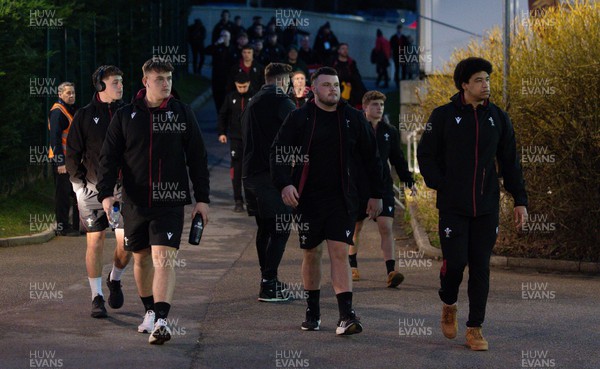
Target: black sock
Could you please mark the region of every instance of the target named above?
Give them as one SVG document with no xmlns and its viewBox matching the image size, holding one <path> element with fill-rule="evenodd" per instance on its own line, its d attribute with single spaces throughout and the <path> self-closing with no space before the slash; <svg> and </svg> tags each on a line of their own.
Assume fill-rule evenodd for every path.
<svg viewBox="0 0 600 369">
<path fill-rule="evenodd" d="M 310 312 L 311 315 L 316 316 L 320 316 L 320 290 L 305 290 L 308 294 L 307 303 L 308 307 L 307 308 L 307 312 Z"/>
<path fill-rule="evenodd" d="M 351 316 L 352 314 L 352 292 L 344 292 L 336 295 L 337 298 L 340 317 L 340 319 L 343 319 Z"/>
<path fill-rule="evenodd" d="M 354 255 L 349 255 L 349 262 L 351 267 L 353 268 L 357 268 L 357 254 L 352 254 Z"/>
<path fill-rule="evenodd" d="M 148 312 L 150 310 L 154 311 L 154 300 L 153 295 L 151 295 L 147 297 L 140 297 L 144 306 L 145 310 L 145 312 Z"/>
<path fill-rule="evenodd" d="M 164 302 L 157 302 L 153 305 L 155 305 L 156 320 L 161 319 L 166 319 L 169 313 L 170 308 L 171 304 Z"/>
<path fill-rule="evenodd" d="M 395 261 L 394 259 L 390 259 L 385 262 L 387 270 L 387 274 L 388 274 L 393 271 L 394 271 L 395 267 Z"/>
</svg>

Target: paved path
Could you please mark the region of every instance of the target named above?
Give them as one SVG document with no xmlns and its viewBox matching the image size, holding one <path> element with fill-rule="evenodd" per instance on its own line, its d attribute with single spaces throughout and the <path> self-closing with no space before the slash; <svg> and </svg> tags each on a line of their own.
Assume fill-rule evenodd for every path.
<svg viewBox="0 0 600 369">
<path fill-rule="evenodd" d="M 459 303 L 460 332 L 457 340 L 448 341 L 439 332 L 440 303 L 437 295 L 439 262 L 421 258 L 414 250 L 414 242 L 396 225 L 397 245 L 405 281 L 397 290 L 384 288 L 385 272 L 374 224 L 366 226 L 359 261 L 362 280 L 354 284 L 355 307 L 364 324 L 364 333 L 355 336 L 336 337 L 337 306 L 329 277 L 329 262 L 325 251 L 322 293 L 322 332 L 304 332 L 299 329 L 304 313 L 304 303 L 301 299 L 279 305 L 257 302 L 259 274 L 254 244 L 254 223 L 252 218 L 232 212 L 232 194 L 228 171 L 228 149 L 216 142 L 213 106 L 210 102 L 197 112 L 210 153 L 211 171 L 211 219 L 200 246 L 182 245 L 177 268 L 177 285 L 169 321 L 174 331 L 174 338 L 162 347 L 147 344 L 147 335 L 136 333 L 143 311 L 134 286 L 132 268 L 127 268 L 123 280 L 126 302 L 120 310 L 109 310 L 109 319 L 96 320 L 89 317 L 90 294 L 84 266 L 85 239 L 59 237 L 45 244 L 0 249 L 0 368 L 83 368 L 87 369 L 148 368 L 182 369 L 193 368 L 390 368 L 413 369 L 469 368 L 476 369 L 540 368 L 591 369 L 600 367 L 598 346 L 600 327 L 599 301 L 600 277 L 560 274 L 541 274 L 529 271 L 493 269 L 487 319 L 484 332 L 490 343 L 490 352 L 471 353 L 464 345 L 467 299 L 465 287 L 461 292 Z M 294 294 L 302 295 L 300 272 L 301 253 L 297 246 L 297 236 L 292 234 L 280 270 L 280 278 L 291 285 Z M 110 252 L 104 252 L 104 277 L 110 269 Z M 112 249 L 115 239 L 109 239 L 106 244 Z"/>
</svg>

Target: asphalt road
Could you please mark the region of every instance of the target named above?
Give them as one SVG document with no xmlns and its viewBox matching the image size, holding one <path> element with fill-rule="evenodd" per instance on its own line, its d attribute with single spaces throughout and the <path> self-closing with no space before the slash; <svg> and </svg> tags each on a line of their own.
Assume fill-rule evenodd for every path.
<svg viewBox="0 0 600 369">
<path fill-rule="evenodd" d="M 374 223 L 365 227 L 359 259 L 362 280 L 354 284 L 355 308 L 364 325 L 364 333 L 347 337 L 336 337 L 337 306 L 329 277 L 329 260 L 324 251 L 322 297 L 322 330 L 318 332 L 300 331 L 306 303 L 301 299 L 281 304 L 258 303 L 259 273 L 254 243 L 255 226 L 252 218 L 234 213 L 226 147 L 217 143 L 214 128 L 214 108 L 211 101 L 197 112 L 210 153 L 211 171 L 211 219 L 199 247 L 182 243 L 177 266 L 177 284 L 169 320 L 174 338 L 163 346 L 148 345 L 146 334 L 137 333 L 136 327 L 142 320 L 143 308 L 136 294 L 131 265 L 122 276 L 126 304 L 119 310 L 109 309 L 109 318 L 101 320 L 89 318 L 91 298 L 84 264 L 85 238 L 56 238 L 45 244 L 0 249 L 0 369 L 27 368 L 155 368 L 176 369 L 199 368 L 299 368 L 501 369 L 532 368 L 600 369 L 600 318 L 599 313 L 600 277 L 546 273 L 524 270 L 493 269 L 488 310 L 484 333 L 490 344 L 489 352 L 471 352 L 463 345 L 467 314 L 466 273 L 459 301 L 459 336 L 454 340 L 444 339 L 439 328 L 441 304 L 437 295 L 439 261 L 424 259 L 414 251 L 414 242 L 396 225 L 395 230 L 400 268 L 407 278 L 398 289 L 385 289 L 385 272 Z M 301 255 L 296 234 L 291 234 L 280 270 L 280 279 L 288 283 L 295 297 L 302 297 L 300 271 Z M 110 238 L 104 256 L 104 277 L 110 269 L 114 239 Z M 189 221 L 183 235 L 188 233 Z"/>
</svg>

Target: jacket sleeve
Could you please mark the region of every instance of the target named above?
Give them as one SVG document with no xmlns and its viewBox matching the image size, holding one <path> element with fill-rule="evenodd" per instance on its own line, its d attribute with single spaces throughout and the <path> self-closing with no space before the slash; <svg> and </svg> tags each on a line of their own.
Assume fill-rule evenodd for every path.
<svg viewBox="0 0 600 369">
<path fill-rule="evenodd" d="M 288 160 L 281 160 L 280 152 L 282 152 L 281 148 L 294 146 L 297 142 L 296 140 L 300 135 L 297 122 L 297 113 L 292 112 L 287 116 L 279 130 L 271 146 L 270 153 L 270 169 L 272 182 L 276 188 L 280 191 L 287 186 L 293 184 L 292 175 L 292 167 Z"/>
<path fill-rule="evenodd" d="M 50 112 L 49 122 L 50 120 L 50 145 L 52 149 L 54 156 L 53 160 L 56 166 L 61 166 L 65 164 L 65 159 L 62 144 L 62 134 L 63 130 L 67 129 L 68 125 L 68 120 L 62 113 L 60 109 L 55 109 Z"/>
<path fill-rule="evenodd" d="M 437 109 L 432 112 L 425 130 L 422 136 L 417 149 L 417 157 L 420 171 L 424 179 L 427 186 L 435 190 L 439 190 L 444 181 L 444 174 L 439 165 L 440 159 L 439 159 L 443 152 L 443 125 L 444 123 Z"/>
<path fill-rule="evenodd" d="M 218 117 L 217 127 L 218 135 L 227 135 L 229 130 L 232 109 L 231 102 L 231 95 L 227 95 L 223 104 L 219 112 Z"/>
<path fill-rule="evenodd" d="M 194 198 L 196 202 L 210 203 L 209 195 L 210 189 L 209 173 L 207 159 L 207 154 L 202 135 L 199 128 L 198 123 L 193 112 L 189 106 L 185 104 L 185 109 L 187 117 L 188 127 L 184 141 L 184 148 L 186 155 L 186 162 L 189 169 L 189 175 L 193 186 L 194 194 Z"/>
<path fill-rule="evenodd" d="M 414 183 L 413 177 L 411 173 L 408 168 L 408 164 L 404 157 L 403 153 L 400 146 L 400 135 L 398 130 L 392 127 L 391 132 L 391 143 L 389 160 L 392 165 L 395 169 L 397 174 L 401 181 L 405 183 L 406 186 L 410 188 Z"/>
<path fill-rule="evenodd" d="M 291 112 L 296 109 L 295 105 L 289 97 L 283 100 L 285 101 L 279 105 L 278 116 L 281 122 L 284 122 L 290 113 Z"/>
<path fill-rule="evenodd" d="M 372 198 L 381 199 L 385 191 L 385 185 L 384 187 L 382 164 L 379 153 L 375 136 L 372 129 L 370 128 L 370 124 L 366 119 L 363 114 L 355 110 L 355 116 L 357 116 L 359 133 L 358 142 L 357 142 L 362 164 L 369 180 L 369 188 L 370 192 L 369 197 Z"/>
<path fill-rule="evenodd" d="M 113 196 L 114 188 L 118 178 L 119 169 L 121 168 L 123 155 L 125 148 L 125 140 L 122 119 L 124 109 L 120 109 L 113 117 L 109 125 L 102 147 L 99 160 L 99 166 L 97 171 L 98 181 L 97 187 L 98 193 L 97 197 L 100 203 L 105 198 Z"/>
<path fill-rule="evenodd" d="M 67 141 L 67 153 L 65 162 L 67 170 L 70 176 L 70 180 L 73 186 L 73 190 L 76 191 L 86 186 L 86 169 L 82 161 L 85 150 L 85 143 L 82 132 L 83 117 L 84 115 L 83 110 L 79 110 L 75 115 L 68 134 Z"/>
<path fill-rule="evenodd" d="M 521 165 L 516 150 L 516 141 L 514 129 L 508 116 L 505 112 L 500 111 L 503 117 L 504 125 L 497 152 L 497 160 L 499 164 L 500 170 L 504 179 L 504 188 L 513 196 L 514 202 L 514 206 L 528 206 L 528 199 L 525 187 L 525 182 L 523 177 Z"/>
</svg>

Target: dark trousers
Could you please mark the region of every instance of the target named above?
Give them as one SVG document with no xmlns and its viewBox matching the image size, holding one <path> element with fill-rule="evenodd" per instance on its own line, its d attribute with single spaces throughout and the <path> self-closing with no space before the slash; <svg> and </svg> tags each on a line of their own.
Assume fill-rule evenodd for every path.
<svg viewBox="0 0 600 369">
<path fill-rule="evenodd" d="M 231 156 L 230 175 L 232 182 L 233 189 L 234 195 L 234 200 L 243 202 L 242 187 L 242 173 L 243 151 L 243 143 L 241 139 L 230 139 L 230 152 Z"/>
<path fill-rule="evenodd" d="M 266 280 L 271 280 L 277 278 L 279 265 L 282 259 L 285 249 L 286 244 L 290 234 L 288 226 L 284 231 L 281 226 L 278 227 L 276 218 L 262 218 L 257 215 L 256 220 L 257 225 L 256 246 L 262 278 Z"/>
<path fill-rule="evenodd" d="M 55 194 L 55 211 L 57 226 L 57 231 L 66 231 L 69 227 L 69 213 L 71 208 L 73 209 L 72 214 L 72 229 L 79 230 L 79 214 L 75 197 L 69 177 L 69 173 L 59 174 L 56 168 L 54 168 Z"/>
<path fill-rule="evenodd" d="M 377 77 L 376 82 L 376 86 L 378 86 L 381 80 L 382 81 L 383 81 L 385 86 L 387 86 L 389 81 L 389 78 L 387 70 L 388 64 L 380 63 L 379 62 L 376 66 Z"/>
<path fill-rule="evenodd" d="M 212 86 L 213 98 L 215 105 L 217 113 L 219 113 L 224 102 L 225 97 L 227 93 L 226 92 L 226 88 L 227 78 L 217 78 L 213 76 L 213 80 L 211 82 Z"/>
<path fill-rule="evenodd" d="M 266 280 L 270 280 L 276 278 L 279 265 L 285 250 L 285 247 L 290 234 L 290 220 L 291 208 L 287 207 L 282 201 L 280 192 L 273 185 L 269 173 L 263 173 L 244 178 L 244 187 L 247 192 L 247 199 L 252 198 L 256 199 L 257 208 L 255 214 L 257 226 L 256 246 L 262 278 Z"/>
<path fill-rule="evenodd" d="M 204 44 L 191 44 L 192 52 L 193 65 L 193 69 L 194 73 L 201 73 L 201 70 L 205 60 Z"/>
<path fill-rule="evenodd" d="M 463 272 L 466 266 L 469 265 L 468 295 L 469 299 L 469 317 L 467 323 L 467 327 L 480 327 L 484 321 L 488 294 L 489 290 L 490 262 L 491 253 L 496 241 L 498 226 L 498 213 L 484 215 L 476 217 L 469 217 L 442 212 L 439 213 L 439 234 L 443 256 L 443 263 L 440 273 L 441 287 L 438 294 L 445 304 L 454 304 L 458 298 L 459 288 L 463 278 Z"/>
<path fill-rule="evenodd" d="M 395 69 L 394 74 L 394 80 L 397 85 L 399 85 L 399 81 L 402 80 L 406 80 L 408 76 L 407 75 L 408 70 L 407 65 L 404 61 L 402 63 L 398 60 L 394 60 Z"/>
</svg>

